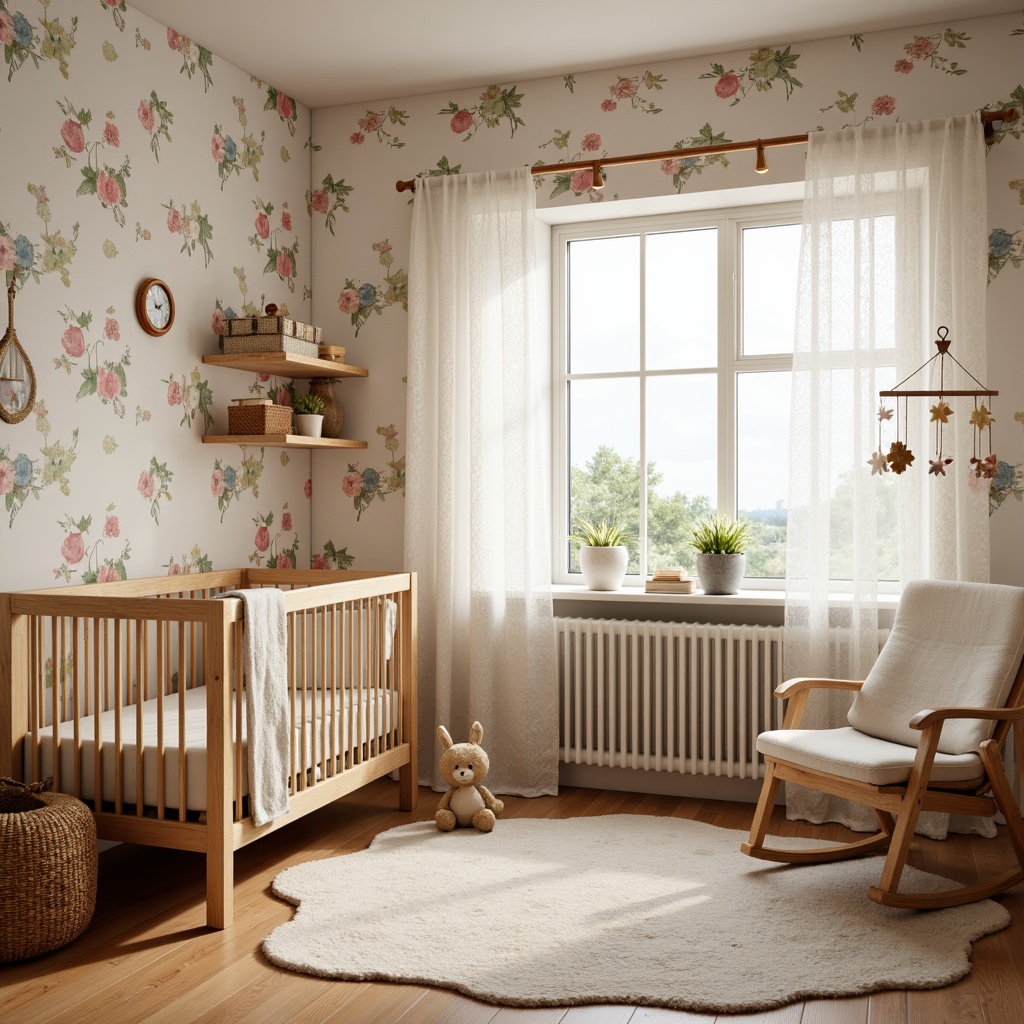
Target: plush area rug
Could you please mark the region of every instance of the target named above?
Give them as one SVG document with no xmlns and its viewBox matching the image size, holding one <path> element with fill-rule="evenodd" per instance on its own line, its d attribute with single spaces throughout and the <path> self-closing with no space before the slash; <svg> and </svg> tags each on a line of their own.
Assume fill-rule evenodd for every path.
<svg viewBox="0 0 1024 1024">
<path fill-rule="evenodd" d="M 1010 913 L 993 901 L 928 912 L 884 908 L 867 899 L 866 890 L 880 876 L 880 857 L 809 866 L 769 865 L 742 855 L 738 847 L 747 834 L 684 819 L 642 815 L 612 815 L 574 818 L 500 820 L 490 835 L 463 828 L 440 834 L 431 821 L 401 826 L 379 835 L 367 850 L 294 866 L 276 876 L 273 891 L 299 908 L 293 920 L 275 929 L 262 945 L 267 958 L 280 966 L 323 977 L 417 983 L 453 989 L 489 1002 L 515 1006 L 567 1005 L 612 1002 L 711 1012 L 765 1009 L 803 998 L 851 995 L 881 989 L 938 987 L 968 973 L 972 940 L 1006 927 Z M 907 868 L 903 889 L 934 892 L 952 887 L 948 879 Z"/>
</svg>

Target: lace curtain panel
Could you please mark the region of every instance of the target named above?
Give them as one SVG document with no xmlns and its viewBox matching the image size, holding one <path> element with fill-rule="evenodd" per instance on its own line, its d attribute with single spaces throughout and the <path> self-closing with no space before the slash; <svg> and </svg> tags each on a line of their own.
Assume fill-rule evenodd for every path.
<svg viewBox="0 0 1024 1024">
<path fill-rule="evenodd" d="M 491 765 L 486 785 L 495 792 L 530 796 L 557 793 L 558 745 L 552 617 L 549 508 L 550 355 L 543 331 L 537 329 L 535 188 L 527 167 L 507 171 L 418 179 L 414 200 L 409 281 L 409 348 L 405 554 L 408 568 L 418 573 L 419 643 L 419 781 L 440 790 L 446 786 L 438 771 L 437 725 L 445 725 L 457 743 L 468 739 L 471 722 L 480 720 Z"/>
<path fill-rule="evenodd" d="M 793 374 L 785 626 L 785 675 L 864 679 L 878 654 L 880 625 L 879 580 L 939 579 L 988 581 L 988 495 L 971 484 L 972 433 L 967 406 L 943 428 L 944 455 L 953 457 L 945 476 L 928 473 L 935 438 L 927 398 L 899 402 L 899 425 L 917 458 L 904 474 L 873 473 L 868 459 L 879 447 L 879 391 L 893 388 L 934 355 L 937 328 L 948 327 L 952 354 L 978 378 L 985 380 L 986 198 L 983 132 L 978 114 L 967 117 L 813 133 L 809 136 Z M 817 822 L 838 821 L 857 829 L 875 829 L 874 813 L 854 804 L 788 785 L 788 816 Z M 850 698 L 818 693 L 805 721 L 807 727 L 844 726 Z M 944 836 L 946 819 L 927 814 L 919 831 Z M 887 421 L 883 454 L 894 438 L 894 422 Z M 849 589 L 836 597 L 836 579 Z M 914 387 L 939 386 L 931 379 Z"/>
</svg>

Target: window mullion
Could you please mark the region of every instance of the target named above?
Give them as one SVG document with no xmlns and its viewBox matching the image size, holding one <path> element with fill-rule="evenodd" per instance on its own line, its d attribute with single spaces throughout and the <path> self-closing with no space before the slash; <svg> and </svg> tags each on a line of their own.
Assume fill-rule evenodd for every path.
<svg viewBox="0 0 1024 1024">
<path fill-rule="evenodd" d="M 640 413 L 639 440 L 640 457 L 639 462 L 640 479 L 639 484 L 639 536 L 638 540 L 639 574 L 641 579 L 646 579 L 647 571 L 647 427 L 646 401 L 647 397 L 646 316 L 646 265 L 647 237 L 646 233 L 640 233 L 639 269 L 640 277 L 639 299 L 640 303 L 639 316 L 640 343 L 639 362 L 640 379 L 639 384 L 639 409 Z"/>
<path fill-rule="evenodd" d="M 735 514 L 736 496 L 736 442 L 735 375 L 738 357 L 739 289 L 738 271 L 739 227 L 732 219 L 725 219 L 719 223 L 719 290 L 718 295 L 719 321 L 719 370 L 717 379 L 718 409 L 718 493 L 716 498 L 719 511 L 731 516 Z"/>
</svg>

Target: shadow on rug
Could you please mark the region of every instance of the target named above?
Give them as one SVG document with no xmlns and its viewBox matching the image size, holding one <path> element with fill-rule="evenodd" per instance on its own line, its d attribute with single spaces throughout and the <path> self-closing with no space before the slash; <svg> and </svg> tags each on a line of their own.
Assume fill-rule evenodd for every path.
<svg viewBox="0 0 1024 1024">
<path fill-rule="evenodd" d="M 714 1013 L 765 1009 L 803 998 L 847 996 L 883 989 L 920 989 L 948 984 L 969 972 L 971 941 L 1009 925 L 1010 913 L 992 900 L 936 911 L 910 911 L 878 906 L 865 896 L 880 872 L 880 858 L 801 866 L 765 865 L 738 852 L 746 834 L 684 819 L 641 815 L 612 815 L 555 820 L 519 818 L 500 821 L 490 835 L 467 828 L 440 834 L 432 821 L 412 824 L 381 833 L 367 850 L 292 867 L 276 876 L 273 892 L 299 907 L 293 920 L 275 929 L 262 945 L 269 961 L 297 971 L 330 978 L 417 983 L 452 989 L 492 1003 L 514 1006 L 626 1003 Z M 953 887 L 949 880 L 908 867 L 902 888 L 907 891 L 937 891 Z"/>
</svg>

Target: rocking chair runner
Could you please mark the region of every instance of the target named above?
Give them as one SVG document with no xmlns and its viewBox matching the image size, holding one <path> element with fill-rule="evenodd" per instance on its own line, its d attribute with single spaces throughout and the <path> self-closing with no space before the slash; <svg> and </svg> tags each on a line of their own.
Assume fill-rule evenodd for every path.
<svg viewBox="0 0 1024 1024">
<path fill-rule="evenodd" d="M 768 763 L 748 842 L 740 850 L 753 857 L 794 864 L 848 859 L 887 850 L 879 885 L 870 887 L 867 895 L 877 903 L 904 908 L 936 908 L 959 905 L 992 896 L 1024 881 L 1024 822 L 1003 767 L 1002 751 L 1012 726 L 1020 789 L 1024 794 L 1024 589 L 1009 586 L 918 580 L 905 587 L 890 635 L 866 681 L 796 678 L 783 683 L 774 694 L 788 702 L 783 728 L 760 734 L 756 745 Z M 992 817 L 1001 811 L 1018 864 L 999 875 L 945 892 L 930 894 L 902 894 L 898 889 L 920 815 L 924 810 Z M 878 833 L 853 843 L 813 850 L 781 849 L 764 845 L 779 784 L 786 780 L 873 807 L 881 827 Z M 857 691 L 846 727 L 818 730 L 798 728 L 810 693 L 815 687 Z"/>
</svg>

